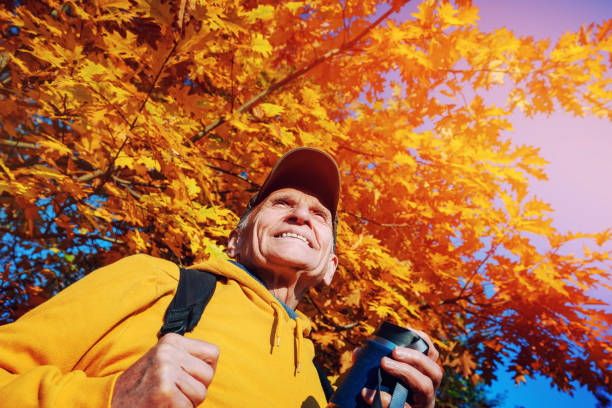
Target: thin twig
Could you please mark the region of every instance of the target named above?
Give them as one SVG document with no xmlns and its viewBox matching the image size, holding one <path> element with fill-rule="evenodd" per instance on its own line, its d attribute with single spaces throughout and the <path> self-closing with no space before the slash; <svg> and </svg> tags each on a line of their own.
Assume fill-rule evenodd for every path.
<svg viewBox="0 0 612 408">
<path fill-rule="evenodd" d="M 333 58 L 351 48 L 360 40 L 374 28 L 387 18 L 391 14 L 396 11 L 396 8 L 391 8 L 350 41 L 337 48 L 331 49 L 322 56 L 316 59 L 294 72 L 286 76 L 282 79 L 274 83 L 238 108 L 237 112 L 242 113 L 250 109 L 261 102 L 268 95 L 299 77 L 305 74 L 322 63 Z M 222 124 L 226 122 L 226 118 L 222 116 L 190 138 L 191 143 L 195 143 Z"/>
<path fill-rule="evenodd" d="M 468 279 L 463 286 L 462 290 L 461 291 L 458 296 L 458 297 L 462 297 L 469 284 L 470 284 L 473 278 L 479 273 L 480 273 L 480 270 L 495 252 L 499 244 L 495 244 L 487 251 L 487 255 L 485 256 L 474 270 Z"/>
<path fill-rule="evenodd" d="M 356 154 L 373 157 L 383 158 L 387 157 L 385 155 L 381 154 L 373 154 L 375 153 L 361 151 L 345 145 L 339 145 L 338 148 L 339 149 L 347 150 Z"/>
<path fill-rule="evenodd" d="M 207 164 L 205 164 L 205 166 L 212 169 L 223 173 L 229 175 L 233 176 L 249 184 L 258 189 L 259 189 L 260 185 L 256 183 L 251 181 L 244 177 L 238 174 L 229 171 L 219 167 Z"/>
<path fill-rule="evenodd" d="M 17 141 L 2 139 L 0 139 L 0 144 L 2 144 L 13 147 L 22 148 L 30 148 L 37 149 L 40 147 L 36 144 L 25 142 Z"/>
<path fill-rule="evenodd" d="M 246 169 L 248 168 L 245 166 L 241 165 L 234 163 L 234 162 L 224 158 L 211 156 L 205 155 L 200 155 L 200 157 L 213 160 L 220 161 L 227 163 L 235 167 L 236 167 L 247 170 Z"/>
<path fill-rule="evenodd" d="M 93 235 L 83 234 L 72 232 L 71 233 L 74 237 L 86 239 L 98 239 L 109 242 L 122 245 L 126 243 L 124 241 L 109 237 L 98 235 Z M 61 238 L 65 238 L 67 234 L 66 232 L 59 232 L 57 233 L 41 233 L 26 237 L 29 239 L 46 239 Z M 7 228 L 0 227 L 0 233 L 5 233 L 24 239 L 23 235 L 19 231 L 15 231 Z"/>
<path fill-rule="evenodd" d="M 232 112 L 233 114 L 234 108 L 234 97 L 235 99 L 234 90 L 234 79 L 235 81 L 234 74 L 234 69 L 235 49 L 232 53 L 231 64 L 231 69 L 230 73 L 231 79 L 231 107 L 230 112 Z"/>
<path fill-rule="evenodd" d="M 350 212 L 346 210 L 340 210 L 340 212 L 343 212 L 358 219 L 378 225 L 384 227 L 407 227 L 412 225 L 413 224 L 407 223 L 385 223 L 381 222 L 358 215 Z"/>
<path fill-rule="evenodd" d="M 95 190 L 95 194 L 99 192 L 107 181 L 109 180 L 113 170 L 115 161 L 116 161 L 119 155 L 129 140 L 129 136 L 142 112 L 154 89 L 166 65 L 171 57 L 174 53 L 180 41 L 177 40 L 161 65 L 142 102 L 130 126 L 123 142 L 108 165 L 102 180 Z"/>
<path fill-rule="evenodd" d="M 346 18 L 346 5 L 348 0 L 343 3 L 342 5 L 343 26 L 343 32 L 344 42 L 348 41 L 347 40 L 348 28 L 347 29 Z"/>
<path fill-rule="evenodd" d="M 339 325 L 332 321 L 330 319 L 317 303 L 314 300 L 308 292 L 305 296 L 313 305 L 317 310 L 321 316 L 326 322 L 329 325 L 333 327 L 336 332 L 342 332 L 353 328 L 359 325 L 359 322 L 355 322 L 349 323 L 345 325 Z"/>
</svg>

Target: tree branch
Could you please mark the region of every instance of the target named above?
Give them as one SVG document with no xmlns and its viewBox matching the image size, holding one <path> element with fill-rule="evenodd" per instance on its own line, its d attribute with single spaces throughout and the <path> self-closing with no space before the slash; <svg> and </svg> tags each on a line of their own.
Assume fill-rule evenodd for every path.
<svg viewBox="0 0 612 408">
<path fill-rule="evenodd" d="M 373 223 L 374 224 L 384 227 L 407 227 L 412 225 L 409 223 L 385 223 L 370 219 L 350 212 L 346 210 L 340 210 L 340 212 L 343 212 L 360 220 Z"/>
<path fill-rule="evenodd" d="M 31 240 L 32 239 L 46 239 L 61 238 L 65 238 L 67 234 L 65 232 L 53 233 L 40 233 L 26 238 L 22 236 L 22 234 L 17 231 L 14 231 L 8 228 L 0 227 L 0 233 L 6 233 L 19 238 Z M 122 245 L 123 245 L 127 242 L 120 240 L 111 237 L 107 237 L 99 235 L 93 235 L 83 234 L 72 232 L 72 235 L 77 238 L 90 239 L 99 239 L 104 241 Z"/>
<path fill-rule="evenodd" d="M 259 189 L 260 185 L 245 178 L 238 174 L 229 171 L 219 167 L 207 164 L 205 166 L 214 170 L 216 170 L 225 174 L 238 178 L 243 181 L 249 184 L 257 189 Z"/>
<path fill-rule="evenodd" d="M 330 50 L 320 57 L 315 59 L 306 65 L 274 83 L 247 102 L 242 105 L 237 109 L 238 113 L 242 113 L 250 109 L 261 102 L 268 95 L 299 77 L 305 74 L 322 63 L 329 60 L 351 48 L 360 40 L 383 21 L 391 14 L 397 11 L 397 7 L 393 7 L 376 20 L 368 26 L 354 38 L 338 47 Z M 190 138 L 190 142 L 195 143 L 222 124 L 226 122 L 226 117 L 220 117 Z"/>
<path fill-rule="evenodd" d="M 359 322 L 354 322 L 344 325 L 339 325 L 329 319 L 326 314 L 321 308 L 314 300 L 309 293 L 304 296 L 308 299 L 328 325 L 332 326 L 336 332 L 342 332 L 353 328 L 359 325 Z"/>
<path fill-rule="evenodd" d="M 373 154 L 375 153 L 361 151 L 344 145 L 339 145 L 338 148 L 341 149 L 349 151 L 356 154 L 372 157 L 384 158 L 386 157 L 382 154 Z"/>
<path fill-rule="evenodd" d="M 464 300 L 468 300 L 472 296 L 470 295 L 465 295 L 463 296 L 458 296 L 451 298 L 443 300 L 437 304 L 439 305 L 437 306 L 441 306 L 449 304 L 457 304 L 459 301 Z M 419 310 L 425 310 L 430 309 L 435 307 L 431 304 L 425 304 L 420 306 L 419 305 Z"/>
</svg>

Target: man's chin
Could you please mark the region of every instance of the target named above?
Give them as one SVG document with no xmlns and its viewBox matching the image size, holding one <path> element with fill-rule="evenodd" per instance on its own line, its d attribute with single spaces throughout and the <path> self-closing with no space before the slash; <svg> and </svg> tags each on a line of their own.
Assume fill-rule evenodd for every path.
<svg viewBox="0 0 612 408">
<path fill-rule="evenodd" d="M 308 270 L 312 268 L 312 264 L 311 263 L 312 257 L 302 256 L 295 254 L 289 255 L 284 253 L 282 254 L 277 254 L 267 257 L 267 259 L 272 269 L 277 268 L 288 269 L 297 271 L 304 270 Z"/>
</svg>

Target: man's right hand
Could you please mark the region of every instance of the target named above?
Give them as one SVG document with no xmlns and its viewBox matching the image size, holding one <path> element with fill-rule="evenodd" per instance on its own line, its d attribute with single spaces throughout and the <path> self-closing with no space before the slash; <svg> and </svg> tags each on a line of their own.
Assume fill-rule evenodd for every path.
<svg viewBox="0 0 612 408">
<path fill-rule="evenodd" d="M 163 336 L 156 345 L 118 377 L 115 385 L 111 403 L 111 408 L 144 407 L 196 407 L 205 399 L 207 390 L 213 378 L 215 372 L 219 351 L 217 346 L 203 341 L 184 337 L 177 334 L 170 333 Z"/>
</svg>

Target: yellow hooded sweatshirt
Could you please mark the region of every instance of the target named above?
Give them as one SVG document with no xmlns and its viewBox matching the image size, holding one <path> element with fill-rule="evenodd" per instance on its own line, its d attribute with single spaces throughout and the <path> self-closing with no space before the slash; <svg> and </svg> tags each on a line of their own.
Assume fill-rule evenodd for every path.
<svg viewBox="0 0 612 408">
<path fill-rule="evenodd" d="M 175 293 L 179 276 L 179 268 L 171 262 L 144 255 L 135 255 L 94 271 L 11 324 L 0 326 L 0 407 L 109 407 L 115 381 L 119 375 L 156 344 L 165 311 Z M 197 327 L 186 336 L 215 344 L 221 349 L 216 372 L 202 407 L 251 407 L 306 408 L 326 406 L 325 397 L 313 363 L 314 349 L 312 342 L 304 337 L 310 330 L 310 321 L 300 312 L 293 320 L 279 301 L 259 282 L 244 270 L 225 259 L 213 259 L 192 267 L 227 277 L 227 281 L 219 280 L 215 293 L 205 310 Z"/>
</svg>

